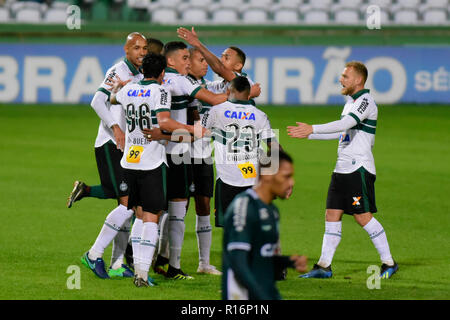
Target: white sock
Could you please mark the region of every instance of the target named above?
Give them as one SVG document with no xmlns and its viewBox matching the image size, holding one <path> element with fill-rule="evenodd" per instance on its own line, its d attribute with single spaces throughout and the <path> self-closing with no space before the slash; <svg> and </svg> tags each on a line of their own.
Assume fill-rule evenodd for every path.
<svg viewBox="0 0 450 320">
<path fill-rule="evenodd" d="M 392 266 L 394 264 L 393 259 L 390 252 L 389 246 L 385 232 L 381 224 L 374 218 L 373 218 L 363 227 L 369 235 L 372 241 L 380 256 L 382 263 Z"/>
<path fill-rule="evenodd" d="M 332 260 L 336 250 L 341 240 L 342 228 L 342 221 L 336 222 L 331 222 L 325 221 L 325 232 L 323 238 L 322 251 L 321 256 L 317 264 L 325 268 L 331 265 Z"/>
<path fill-rule="evenodd" d="M 128 244 L 128 240 L 130 235 L 130 230 L 132 215 L 131 217 L 125 221 L 122 227 L 116 236 L 113 241 L 112 251 L 111 264 L 111 269 L 117 269 L 121 267 L 124 262 L 124 255 Z M 129 210 L 132 211 L 131 215 L 133 214 L 133 210 Z"/>
<path fill-rule="evenodd" d="M 142 237 L 140 245 L 140 253 L 139 251 L 140 259 L 140 266 L 138 276 L 146 280 L 148 277 L 148 272 L 153 259 L 154 252 L 156 248 L 156 244 L 158 240 L 158 227 L 157 223 L 151 222 L 143 222 Z"/>
<path fill-rule="evenodd" d="M 199 253 L 199 262 L 202 264 L 209 265 L 210 255 L 210 250 L 212 239 L 212 227 L 210 221 L 210 215 L 205 216 L 201 216 L 197 215 L 196 220 L 196 230 L 197 238 Z"/>
<path fill-rule="evenodd" d="M 103 226 L 94 244 L 89 251 L 89 259 L 94 260 L 98 258 L 103 256 L 104 251 L 109 244 L 110 244 L 126 221 L 132 216 L 133 212 L 132 210 L 129 210 L 121 204 L 111 211 L 107 217 Z"/>
<path fill-rule="evenodd" d="M 133 253 L 133 258 L 134 268 L 136 272 L 140 269 L 140 260 L 139 256 L 140 250 L 140 243 L 142 238 L 143 222 L 141 219 L 136 218 L 133 224 L 131 231 L 131 242 Z"/>
<path fill-rule="evenodd" d="M 169 258 L 169 231 L 168 214 L 169 213 L 165 212 L 161 215 L 159 222 L 159 239 L 158 250 L 158 254 L 162 256 L 162 257 Z"/>
<path fill-rule="evenodd" d="M 169 243 L 170 249 L 169 260 L 169 264 L 176 269 L 180 269 L 180 261 L 182 246 L 184 238 L 185 226 L 184 218 L 186 214 L 186 209 L 187 201 L 173 202 L 175 201 L 169 201 L 168 208 L 169 218 Z"/>
</svg>

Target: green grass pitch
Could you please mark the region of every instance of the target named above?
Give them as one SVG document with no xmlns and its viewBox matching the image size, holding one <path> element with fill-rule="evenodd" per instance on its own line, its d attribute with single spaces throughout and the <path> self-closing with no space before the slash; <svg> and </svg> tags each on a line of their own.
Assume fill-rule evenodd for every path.
<svg viewBox="0 0 450 320">
<path fill-rule="evenodd" d="M 196 278 L 191 281 L 170 281 L 155 275 L 160 284 L 157 288 L 136 289 L 130 280 L 100 280 L 80 263 L 80 257 L 93 243 L 108 212 L 116 206 L 113 200 L 84 199 L 68 209 L 64 206 L 74 180 L 81 179 L 89 184 L 99 184 L 93 146 L 99 121 L 93 110 L 87 106 L 1 105 L 0 110 L 1 136 L 0 179 L 1 210 L 0 237 L 0 299 L 220 299 L 220 277 L 195 274 L 198 258 L 195 230 L 195 214 L 191 207 L 187 215 L 185 241 L 182 254 L 182 268 Z M 450 183 L 450 106 L 397 106 L 380 106 L 374 153 L 377 167 L 376 189 L 378 212 L 375 216 L 384 226 L 393 255 L 401 267 L 393 279 L 381 281 L 381 289 L 367 289 L 367 268 L 371 265 L 380 265 L 379 257 L 366 232 L 356 224 L 351 216 L 343 216 L 343 237 L 333 262 L 333 279 L 299 279 L 293 270 L 289 271 L 287 280 L 277 284 L 284 299 L 450 299 L 449 195 Z M 310 268 L 320 255 L 324 226 L 325 199 L 330 176 L 335 164 L 337 147 L 337 141 L 312 141 L 292 139 L 287 136 L 285 127 L 299 121 L 310 123 L 321 123 L 338 119 L 343 107 L 262 107 L 269 117 L 273 128 L 280 129 L 280 143 L 295 158 L 296 184 L 292 198 L 287 201 L 276 200 L 281 212 L 281 241 L 284 254 L 307 254 Z M 221 246 L 222 230 L 214 228 L 211 258 L 213 264 L 221 268 Z M 66 284 L 70 275 L 66 271 L 71 265 L 80 266 L 80 289 L 69 289 Z M 104 261 L 109 265 L 111 249 L 107 248 Z"/>
</svg>

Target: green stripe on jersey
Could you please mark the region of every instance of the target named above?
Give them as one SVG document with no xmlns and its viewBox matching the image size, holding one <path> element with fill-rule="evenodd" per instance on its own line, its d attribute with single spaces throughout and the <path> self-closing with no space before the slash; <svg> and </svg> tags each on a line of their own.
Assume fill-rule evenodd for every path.
<svg viewBox="0 0 450 320">
<path fill-rule="evenodd" d="M 367 133 L 371 134 L 375 134 L 376 132 L 376 128 L 367 126 L 362 123 L 359 124 L 351 128 L 353 130 L 360 130 Z"/>
<path fill-rule="evenodd" d="M 377 124 L 377 120 L 366 119 L 361 122 L 364 124 L 366 124 L 372 126 L 376 126 Z"/>
<path fill-rule="evenodd" d="M 109 100 L 111 93 L 106 89 L 102 87 L 100 87 L 96 90 L 103 93 L 107 95 L 108 96 L 108 100 Z"/>
<path fill-rule="evenodd" d="M 348 115 L 355 119 L 358 125 L 360 123 L 361 121 L 358 116 L 357 116 L 353 113 L 349 113 Z"/>
</svg>

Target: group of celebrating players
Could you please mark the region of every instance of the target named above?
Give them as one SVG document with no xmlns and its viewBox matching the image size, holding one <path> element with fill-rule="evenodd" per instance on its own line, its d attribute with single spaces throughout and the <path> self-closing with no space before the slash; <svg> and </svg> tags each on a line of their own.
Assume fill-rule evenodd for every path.
<svg viewBox="0 0 450 320">
<path fill-rule="evenodd" d="M 81 261 L 100 278 L 131 277 L 137 287 L 155 286 L 156 282 L 149 274 L 150 268 L 170 279 L 185 280 L 194 278 L 181 269 L 181 254 L 185 230 L 185 217 L 191 195 L 195 200 L 196 226 L 199 254 L 198 273 L 222 275 L 216 267 L 210 264 L 212 226 L 210 222 L 210 199 L 215 196 L 215 227 L 224 227 L 222 294 L 224 299 L 277 299 L 281 298 L 274 284 L 275 279 L 282 278 L 285 267 L 292 267 L 301 273 L 306 271 L 307 260 L 305 256 L 281 256 L 279 241 L 279 212 L 272 202 L 275 198 L 288 198 L 294 189 L 292 158 L 284 152 L 278 142 L 266 114 L 256 107 L 253 98 L 259 96 L 261 89 L 242 72 L 246 57 L 245 53 L 237 47 L 228 47 L 219 59 L 201 43 L 194 29 L 178 28 L 178 37 L 189 43 L 190 48 L 182 41 L 174 41 L 164 44 L 156 39 L 146 39 L 142 34 L 135 32 L 128 35 L 124 48 L 125 58 L 110 68 L 90 104 L 101 120 L 95 144 L 95 153 L 101 184 L 92 186 L 76 180 L 67 204 L 70 209 L 74 202 L 86 197 L 117 200 L 119 205 L 109 213 L 92 247 L 82 256 Z M 367 99 L 368 92 L 350 92 L 347 95 L 359 94 L 352 103 L 361 111 L 360 96 L 365 99 L 366 106 L 360 115 L 351 108 L 341 120 L 347 122 L 329 127 L 311 126 L 301 123 L 288 129 L 293 138 L 327 139 L 328 132 L 359 131 L 369 134 L 376 120 L 376 105 Z M 371 173 L 358 168 L 357 173 L 365 177 L 363 194 L 349 210 L 336 200 L 342 195 L 328 191 L 326 228 L 336 227 L 343 213 L 355 214 L 355 218 L 363 227 L 362 213 L 376 212 L 374 200 L 367 192 L 367 185 L 373 186 Z M 331 277 L 331 259 L 334 251 L 327 247 L 336 243 L 335 237 L 340 239 L 340 230 L 332 232 L 325 232 L 322 253 L 328 252 L 327 259 L 321 259 L 305 277 Z M 389 253 L 383 252 L 382 260 L 389 277 L 399 268 Z M 113 243 L 111 263 L 107 271 L 103 258 L 104 250 Z M 212 81 L 204 79 L 209 67 L 223 79 Z M 385 231 L 374 233 L 368 231 L 374 240 Z M 361 75 L 357 66 L 348 66 L 357 75 Z M 355 159 L 362 169 L 368 165 Z M 374 223 L 372 216 L 364 224 Z M 216 169 L 215 187 L 213 161 Z M 275 274 L 267 281 L 267 274 Z M 334 211 L 329 213 L 328 203 Z"/>
</svg>

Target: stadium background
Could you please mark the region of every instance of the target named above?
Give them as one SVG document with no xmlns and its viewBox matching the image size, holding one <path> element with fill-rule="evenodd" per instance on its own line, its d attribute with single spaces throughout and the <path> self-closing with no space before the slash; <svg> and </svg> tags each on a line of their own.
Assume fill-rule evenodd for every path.
<svg viewBox="0 0 450 320">
<path fill-rule="evenodd" d="M 101 282 L 80 265 L 79 257 L 93 242 L 108 211 L 114 207 L 114 201 L 84 200 L 70 209 L 65 208 L 65 200 L 75 179 L 82 179 L 94 185 L 98 180 L 93 148 L 99 119 L 88 104 L 107 68 L 123 56 L 122 45 L 127 34 L 136 31 L 163 41 L 177 40 L 176 27 L 194 25 L 202 41 L 217 54 L 230 45 L 238 45 L 248 53 L 249 61 L 244 69 L 254 79 L 262 83 L 263 95 L 257 102 L 269 116 L 273 127 L 280 130 L 280 143 L 295 157 L 297 186 L 291 201 L 276 201 L 282 213 L 281 234 L 283 252 L 308 254 L 311 266 L 319 257 L 323 231 L 323 205 L 336 153 L 336 142 L 293 141 L 287 137 L 285 127 L 298 121 L 321 123 L 338 119 L 343 100 L 336 85 L 338 76 L 345 61 L 353 59 L 369 63 L 372 76 L 368 84 L 379 106 L 379 122 L 374 152 L 377 166 L 377 192 L 378 218 L 386 229 L 393 254 L 400 264 L 400 271 L 391 281 L 381 283 L 381 290 L 368 290 L 366 267 L 378 263 L 378 256 L 366 234 L 348 217 L 344 217 L 343 238 L 334 261 L 335 279 L 326 282 L 300 281 L 291 270 L 287 280 L 278 284 L 285 299 L 449 299 L 449 215 L 450 149 L 449 141 L 450 109 L 450 34 L 448 1 L 329 1 L 248 1 L 240 6 L 228 1 L 236 10 L 236 21 L 221 22 L 218 17 L 228 16 L 218 1 L 203 1 L 202 9 L 207 8 L 203 24 L 201 10 L 189 11 L 189 1 L 174 2 L 171 8 L 159 8 L 156 2 L 136 9 L 132 6 L 146 2 L 114 1 L 34 2 L 0 1 L 0 115 L 1 131 L 0 190 L 4 222 L 0 227 L 0 268 L 5 276 L 0 279 L 1 299 L 219 299 L 219 278 L 195 275 L 197 259 L 194 210 L 189 209 L 182 257 L 183 269 L 197 277 L 193 283 L 175 283 L 161 280 L 159 289 L 136 292 L 130 281 Z M 373 3 L 379 4 L 383 12 L 381 29 L 369 30 L 366 25 L 366 7 Z M 73 3 L 81 7 L 81 29 L 68 30 L 66 7 Z M 69 290 L 67 268 L 72 265 L 81 266 L 81 290 Z M 222 230 L 213 229 L 212 263 L 220 267 Z M 265 11 L 267 15 L 254 13 L 257 24 L 245 13 Z M 353 11 L 340 20 L 338 11 Z M 158 22 L 158 17 L 171 17 L 176 20 Z M 284 16 L 277 11 L 296 13 Z M 109 263 L 108 249 L 105 261 Z"/>
</svg>

